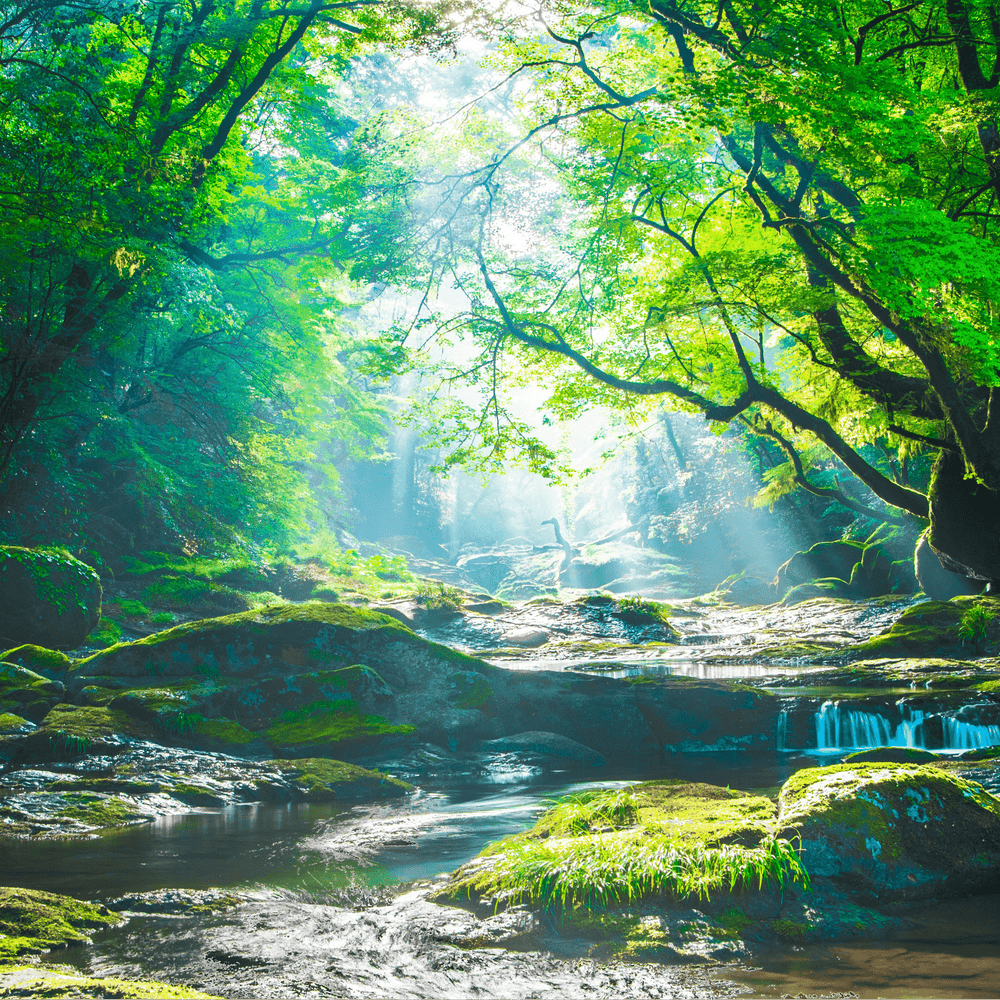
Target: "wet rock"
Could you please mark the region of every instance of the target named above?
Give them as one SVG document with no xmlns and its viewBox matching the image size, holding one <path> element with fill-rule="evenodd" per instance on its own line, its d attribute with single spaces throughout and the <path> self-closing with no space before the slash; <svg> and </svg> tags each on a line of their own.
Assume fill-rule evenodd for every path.
<svg viewBox="0 0 1000 1000">
<path fill-rule="evenodd" d="M 494 754 L 515 754 L 526 759 L 553 757 L 568 760 L 583 766 L 604 766 L 606 761 L 603 755 L 584 745 L 566 737 L 551 732 L 531 731 L 479 743 L 475 749 L 479 752 Z"/>
<path fill-rule="evenodd" d="M 63 551 L 29 549 L 13 546 L 0 546 L 0 643 L 9 647 L 37 644 L 58 649 L 73 649 L 82 643 L 100 620 L 102 590 L 99 577 L 95 570 Z"/>
<path fill-rule="evenodd" d="M 226 911 L 260 894 L 239 893 L 218 889 L 197 890 L 187 889 L 166 889 L 140 893 L 133 893 L 107 901 L 107 909 L 117 912 L 143 913 L 167 915 L 204 914 Z"/>
<path fill-rule="evenodd" d="M 947 657 L 966 659 L 980 655 L 977 644 L 963 639 L 959 631 L 963 613 L 974 607 L 982 607 L 987 613 L 984 642 L 990 648 L 1000 642 L 1000 599 L 988 597 L 958 597 L 946 602 L 929 601 L 906 608 L 889 629 L 860 644 L 847 647 L 843 652 L 851 660 L 880 658 Z"/>
<path fill-rule="evenodd" d="M 931 546 L 929 539 L 929 527 L 920 537 L 915 552 L 914 561 L 916 578 L 925 594 L 933 601 L 948 601 L 955 597 L 981 593 L 986 581 L 974 579 L 947 569 L 941 562 L 938 555 Z"/>
<path fill-rule="evenodd" d="M 549 639 L 549 633 L 543 630 L 525 629 L 504 634 L 500 640 L 503 644 L 527 648 L 536 648 L 545 644 Z"/>
<path fill-rule="evenodd" d="M 912 901 L 957 896 L 1000 883 L 1000 801 L 977 785 L 936 768 L 918 764 L 883 764 L 868 763 L 799 770 L 781 789 L 778 823 L 789 833 L 801 835 L 804 863 L 813 877 L 828 879 L 861 899 Z"/>
<path fill-rule="evenodd" d="M 353 910 L 288 899 L 248 902 L 227 912 L 224 919 L 194 915 L 131 921 L 128 934 L 101 941 L 98 951 L 102 969 L 169 966 L 171 978 L 196 983 L 206 991 L 228 995 L 286 997 L 302 993 L 347 998 L 404 997 L 416 1000 L 478 996 L 522 1000 L 540 996 L 578 1000 L 581 995 L 646 998 L 668 996 L 677 1000 L 730 995 L 731 987 L 719 984 L 698 968 L 559 958 L 550 951 L 527 950 L 537 939 L 531 917 L 479 916 L 462 909 L 437 906 L 427 900 L 425 889 L 401 896 L 388 905 Z"/>
<path fill-rule="evenodd" d="M 844 758 L 844 763 L 848 764 L 869 763 L 928 763 L 940 760 L 940 756 L 929 751 L 913 747 L 878 747 L 869 750 L 865 750 L 850 754 Z"/>
</svg>

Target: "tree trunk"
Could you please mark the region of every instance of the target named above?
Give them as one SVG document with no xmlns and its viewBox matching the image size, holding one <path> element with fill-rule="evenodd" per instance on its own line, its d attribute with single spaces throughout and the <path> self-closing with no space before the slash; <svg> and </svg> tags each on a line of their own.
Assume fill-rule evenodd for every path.
<svg viewBox="0 0 1000 1000">
<path fill-rule="evenodd" d="M 965 476 L 965 464 L 961 454 L 956 451 L 943 450 L 933 468 L 929 492 L 930 522 L 929 544 L 945 568 L 952 572 L 983 581 L 1000 580 L 1000 494 Z"/>
</svg>

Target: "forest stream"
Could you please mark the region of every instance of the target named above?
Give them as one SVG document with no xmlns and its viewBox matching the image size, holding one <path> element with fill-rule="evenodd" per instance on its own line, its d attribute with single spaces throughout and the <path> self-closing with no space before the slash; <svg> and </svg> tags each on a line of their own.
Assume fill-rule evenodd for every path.
<svg viewBox="0 0 1000 1000">
<path fill-rule="evenodd" d="M 728 679 L 772 691 L 781 699 L 778 746 L 761 754 L 737 744 L 709 752 L 675 752 L 637 764 L 590 761 L 502 746 L 461 751 L 427 743 L 377 751 L 359 761 L 414 784 L 408 797 L 375 803 L 250 802 L 162 811 L 150 822 L 74 840 L 26 839 L 7 842 L 7 883 L 100 901 L 129 921 L 94 934 L 91 946 L 43 955 L 43 966 L 71 966 L 85 975 L 153 979 L 233 997 L 679 997 L 736 996 L 987 997 L 1000 993 L 1000 934 L 993 919 L 1000 896 L 988 895 L 918 907 L 855 940 L 747 943 L 694 934 L 675 964 L 594 959 L 591 942 L 576 936 L 551 915 L 540 918 L 521 906 L 495 912 L 431 903 L 427 892 L 491 841 L 526 830 L 554 799 L 669 777 L 770 795 L 800 768 L 830 764 L 869 746 L 933 744 L 923 717 L 939 719 L 937 751 L 944 758 L 999 741 L 990 723 L 967 721 L 982 695 L 959 682 L 961 664 L 952 663 L 953 687 L 938 691 L 942 661 L 900 661 L 894 680 L 885 669 L 848 672 L 845 665 L 752 659 L 754 643 L 863 641 L 886 629 L 912 601 L 856 603 L 815 601 L 795 609 L 678 605 L 679 644 L 639 646 L 628 628 L 599 654 L 580 651 L 601 629 L 564 636 L 565 649 L 493 647 L 495 662 L 516 670 L 627 678 L 679 677 Z M 563 627 L 576 613 L 568 605 L 507 607 L 502 617 L 453 616 L 422 628 L 423 635 L 466 649 L 484 646 L 483 629 L 503 636 Z M 108 767 L 107 758 L 85 756 L 6 774 L 6 804 L 51 779 Z M 165 766 L 155 745 L 136 742 L 128 752 L 148 776 Z M 997 792 L 1000 774 L 986 761 L 962 773 Z M 196 770 L 198 751 L 169 751 Z M 203 766 L 218 767 L 224 755 L 201 754 Z M 18 972 L 10 972 L 4 985 L 16 989 Z M 991 669 L 979 660 L 969 675 Z M 693 908 L 693 925 L 705 917 Z"/>
</svg>

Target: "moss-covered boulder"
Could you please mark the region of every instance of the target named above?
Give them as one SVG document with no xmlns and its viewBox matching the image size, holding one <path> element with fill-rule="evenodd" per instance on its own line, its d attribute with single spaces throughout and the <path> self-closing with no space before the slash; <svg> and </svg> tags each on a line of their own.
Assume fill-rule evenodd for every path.
<svg viewBox="0 0 1000 1000">
<path fill-rule="evenodd" d="M 681 900 L 710 897 L 717 889 L 753 886 L 770 865 L 777 882 L 794 880 L 794 853 L 775 849 L 775 806 L 769 798 L 711 785 L 667 779 L 618 790 L 601 790 L 568 796 L 543 813 L 531 830 L 488 845 L 477 857 L 459 869 L 434 892 L 438 901 L 455 901 L 472 896 L 492 906 L 521 903 L 568 912 L 581 908 L 628 905 L 648 898 Z"/>
<path fill-rule="evenodd" d="M 330 665 L 343 666 L 364 659 L 367 652 L 375 651 L 383 655 L 389 647 L 402 654 L 403 647 L 423 648 L 432 646 L 390 616 L 342 605 L 315 602 L 301 605 L 280 604 L 241 613 L 184 624 L 131 643 L 119 644 L 78 662 L 73 670 L 76 677 L 102 676 L 128 678 L 214 676 L 222 675 L 264 678 Z M 438 658 L 463 661 L 471 659 L 435 645 Z"/>
<path fill-rule="evenodd" d="M 65 696 L 65 687 L 63 683 L 38 674 L 32 670 L 14 663 L 0 662 L 0 712 L 13 712 L 33 722 L 40 722 L 54 705 Z"/>
<path fill-rule="evenodd" d="M 938 756 L 930 751 L 913 747 L 885 746 L 856 752 L 844 757 L 844 763 L 850 764 L 867 763 L 930 763 L 939 760 Z"/>
<path fill-rule="evenodd" d="M 229 752 L 261 753 L 261 740 L 273 756 L 350 758 L 388 740 L 418 739 L 454 750 L 516 733 L 543 731 L 578 740 L 608 759 L 661 761 L 665 752 L 773 748 L 779 708 L 774 697 L 730 682 L 697 681 L 683 677 L 610 678 L 557 671 L 505 670 L 425 640 L 389 616 L 333 604 L 284 605 L 180 626 L 140 641 L 113 647 L 74 664 L 67 683 L 72 693 L 98 707 L 106 706 L 159 729 L 170 742 L 216 749 L 228 748 L 203 742 L 210 737 L 238 737 Z"/>
<path fill-rule="evenodd" d="M 10 647 L 30 643 L 56 649 L 71 649 L 81 644 L 100 619 L 102 590 L 97 572 L 65 551 L 33 549 L 0 545 L 0 642 Z"/>
<path fill-rule="evenodd" d="M 407 794 L 413 790 L 413 786 L 397 778 L 355 765 L 325 758 L 307 758 L 291 760 L 276 760 L 272 762 L 290 783 L 297 798 L 313 802 L 369 800 L 388 798 L 396 798 Z M 261 788 L 262 798 L 267 798 L 271 786 L 264 783 Z"/>
<path fill-rule="evenodd" d="M 110 912 L 103 906 L 79 901 L 71 897 L 53 893 L 21 888 L 0 888 L 0 965 L 22 955 L 56 949 L 89 941 L 88 931 L 105 928 L 119 923 L 121 918 Z"/>
<path fill-rule="evenodd" d="M 947 601 L 930 601 L 906 608 L 888 630 L 858 645 L 847 647 L 844 652 L 850 660 L 891 658 L 944 657 L 963 659 L 981 656 L 1000 647 L 1000 599 L 991 597 L 963 596 Z M 963 626 L 963 619 L 976 622 L 971 629 Z"/>
<path fill-rule="evenodd" d="M 929 765 L 861 763 L 800 770 L 784 785 L 780 793 L 778 822 L 787 835 L 801 835 L 804 864 L 812 876 L 830 879 L 858 897 L 882 903 L 959 896 L 1000 883 L 1000 802 L 981 786 Z"/>
</svg>

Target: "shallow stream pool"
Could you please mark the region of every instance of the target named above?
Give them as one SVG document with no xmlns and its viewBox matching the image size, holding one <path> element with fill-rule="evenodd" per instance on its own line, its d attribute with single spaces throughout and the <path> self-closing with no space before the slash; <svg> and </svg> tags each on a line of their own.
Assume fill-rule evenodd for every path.
<svg viewBox="0 0 1000 1000">
<path fill-rule="evenodd" d="M 81 842 L 11 842 L 6 852 L 7 882 L 101 900 L 169 888 L 258 890 L 262 900 L 226 915 L 134 917 L 126 927 L 98 934 L 92 949 L 51 954 L 51 963 L 72 962 L 89 973 L 156 977 L 234 996 L 454 997 L 707 996 L 858 995 L 862 997 L 1000 997 L 1000 896 L 985 896 L 937 906 L 915 915 L 910 930 L 878 940 L 781 948 L 761 957 L 759 968 L 728 966 L 718 969 L 619 966 L 613 969 L 512 953 L 436 948 L 453 956 L 445 962 L 390 919 L 390 907 L 358 912 L 342 908 L 353 903 L 382 903 L 417 880 L 431 880 L 476 854 L 487 842 L 529 827 L 550 798 L 590 787 L 624 785 L 624 777 L 601 770 L 601 782 L 575 780 L 581 772 L 496 775 L 493 781 L 447 778 L 425 781 L 418 795 L 403 803 L 345 808 L 330 805 L 244 806 L 198 812 Z M 772 789 L 809 759 L 787 757 L 777 763 L 748 765 L 738 753 L 674 757 L 669 775 L 743 788 Z"/>
</svg>

